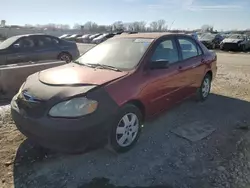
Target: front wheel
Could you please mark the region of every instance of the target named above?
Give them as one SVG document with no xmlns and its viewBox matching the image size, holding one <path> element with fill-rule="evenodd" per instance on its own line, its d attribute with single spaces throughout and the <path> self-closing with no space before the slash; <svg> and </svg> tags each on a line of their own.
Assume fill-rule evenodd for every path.
<svg viewBox="0 0 250 188">
<path fill-rule="evenodd" d="M 246 46 L 245 45 L 241 45 L 243 46 L 241 47 L 243 52 L 246 52 Z"/>
<path fill-rule="evenodd" d="M 210 75 L 208 74 L 207 73 L 203 80 L 201 85 L 199 89 L 198 87 L 197 93 L 197 97 L 199 101 L 204 101 L 208 98 L 210 91 L 211 87 L 211 83 L 212 79 Z"/>
<path fill-rule="evenodd" d="M 140 135 L 142 124 L 142 115 L 139 109 L 135 106 L 131 104 L 127 104 L 119 110 L 118 114 L 116 116 L 112 126 L 110 137 L 110 145 L 113 150 L 119 153 L 122 153 L 127 151 L 131 149 L 136 143 Z"/>
<path fill-rule="evenodd" d="M 66 53 L 61 53 L 58 57 L 58 59 L 66 62 L 66 63 L 70 63 L 72 60 L 72 58 L 70 54 Z"/>
</svg>

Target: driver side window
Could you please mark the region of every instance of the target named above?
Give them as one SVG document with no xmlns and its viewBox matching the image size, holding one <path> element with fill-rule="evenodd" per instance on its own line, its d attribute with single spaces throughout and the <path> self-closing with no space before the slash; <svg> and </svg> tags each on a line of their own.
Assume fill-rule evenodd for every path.
<svg viewBox="0 0 250 188">
<path fill-rule="evenodd" d="M 33 48 L 35 44 L 34 43 L 34 42 L 31 38 L 27 37 L 25 37 L 20 39 L 13 45 L 18 45 L 20 49 L 26 49 Z"/>
<path fill-rule="evenodd" d="M 158 45 L 153 54 L 151 59 L 153 62 L 162 60 L 167 61 L 171 64 L 176 62 L 179 61 L 178 52 L 177 47 L 175 43 L 172 39 L 168 39 L 164 41 L 163 41 Z"/>
</svg>

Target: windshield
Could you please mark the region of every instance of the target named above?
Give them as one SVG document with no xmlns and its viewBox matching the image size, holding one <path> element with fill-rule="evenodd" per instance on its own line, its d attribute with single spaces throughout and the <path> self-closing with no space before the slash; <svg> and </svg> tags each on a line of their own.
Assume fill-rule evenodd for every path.
<svg viewBox="0 0 250 188">
<path fill-rule="evenodd" d="M 1 43 L 0 44 L 0 49 L 4 49 L 7 48 L 14 43 L 17 39 L 17 37 L 11 37 L 7 39 Z"/>
<path fill-rule="evenodd" d="M 244 39 L 244 36 L 239 34 L 234 34 L 232 35 L 231 35 L 227 38 L 236 39 Z"/>
<path fill-rule="evenodd" d="M 215 35 L 213 34 L 207 33 L 209 34 L 205 34 L 201 36 L 201 39 L 205 39 L 210 40 L 215 38 Z"/>
<path fill-rule="evenodd" d="M 77 63 L 84 64 L 99 64 L 111 66 L 122 70 L 128 70 L 132 69 L 137 65 L 149 46 L 153 40 L 154 39 L 126 39 L 124 38 L 120 39 L 116 38 L 118 39 L 114 39 L 106 41 L 100 44 L 88 51 L 77 60 L 76 59 Z"/>
</svg>

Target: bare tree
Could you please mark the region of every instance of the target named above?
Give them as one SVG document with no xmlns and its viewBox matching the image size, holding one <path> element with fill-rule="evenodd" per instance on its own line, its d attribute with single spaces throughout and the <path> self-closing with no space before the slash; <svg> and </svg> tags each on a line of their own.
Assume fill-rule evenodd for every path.
<svg viewBox="0 0 250 188">
<path fill-rule="evenodd" d="M 80 24 L 76 23 L 75 23 L 73 27 L 73 29 L 75 29 L 80 30 L 81 28 Z"/>
<path fill-rule="evenodd" d="M 113 30 L 123 30 L 124 29 L 124 25 L 122 21 L 118 21 L 116 22 L 115 22 L 111 25 L 113 26 Z"/>
<path fill-rule="evenodd" d="M 212 32 L 213 30 L 213 26 L 206 24 L 202 26 L 201 29 L 202 31 L 207 32 Z"/>
<path fill-rule="evenodd" d="M 158 31 L 163 31 L 165 29 L 166 21 L 162 19 L 157 21 L 158 27 Z"/>
<path fill-rule="evenodd" d="M 158 27 L 158 23 L 155 21 L 154 21 L 150 23 L 150 27 L 152 31 L 157 31 Z"/>
</svg>

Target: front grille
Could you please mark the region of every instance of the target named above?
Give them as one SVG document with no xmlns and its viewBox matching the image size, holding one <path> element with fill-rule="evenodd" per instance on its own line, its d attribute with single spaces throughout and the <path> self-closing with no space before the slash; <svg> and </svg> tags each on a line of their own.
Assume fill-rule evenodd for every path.
<svg viewBox="0 0 250 188">
<path fill-rule="evenodd" d="M 18 98 L 16 102 L 19 109 L 20 109 L 24 110 L 27 115 L 28 116 L 34 118 L 39 118 L 43 116 L 44 116 L 45 113 L 47 109 L 45 103 L 46 102 L 42 102 L 36 103 L 30 102 L 22 98 Z"/>
</svg>

